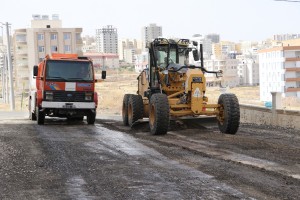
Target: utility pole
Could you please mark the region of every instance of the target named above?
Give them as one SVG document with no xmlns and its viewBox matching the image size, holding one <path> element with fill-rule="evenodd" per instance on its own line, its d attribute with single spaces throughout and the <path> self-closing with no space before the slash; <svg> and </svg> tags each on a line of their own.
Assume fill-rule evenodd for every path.
<svg viewBox="0 0 300 200">
<path fill-rule="evenodd" d="M 10 103 L 10 107 L 11 111 L 14 111 L 15 109 L 14 89 L 13 80 L 13 73 L 12 64 L 11 51 L 10 38 L 9 29 L 9 25 L 7 21 L 5 24 L 6 28 L 7 44 L 7 58 L 9 82 L 10 90 L 9 97 Z"/>
</svg>

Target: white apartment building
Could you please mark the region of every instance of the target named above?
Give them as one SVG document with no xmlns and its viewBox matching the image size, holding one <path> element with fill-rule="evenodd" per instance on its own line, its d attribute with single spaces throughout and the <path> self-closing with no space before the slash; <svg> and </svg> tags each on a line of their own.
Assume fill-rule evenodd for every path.
<svg viewBox="0 0 300 200">
<path fill-rule="evenodd" d="M 135 55 L 135 72 L 139 72 L 138 73 L 143 71 L 146 67 L 147 69 L 148 63 L 148 51 L 145 51 L 140 54 Z"/>
<path fill-rule="evenodd" d="M 239 79 L 239 85 L 244 86 L 254 86 L 259 85 L 259 71 L 258 54 L 244 54 L 242 55 L 238 55 L 237 58 L 239 60 L 238 71 L 237 71 Z"/>
<path fill-rule="evenodd" d="M 215 74 L 206 73 L 205 76 L 206 76 L 207 86 L 218 86 L 221 84 L 222 87 L 227 87 L 227 86 L 231 87 L 235 87 L 239 85 L 239 79 L 237 75 L 237 71 L 239 62 L 239 60 L 235 59 L 214 59 L 210 60 L 204 60 L 204 66 L 207 70 L 212 71 L 217 71 L 222 70 L 223 72 L 223 76 L 219 78 L 216 78 Z"/>
<path fill-rule="evenodd" d="M 106 25 L 108 26 L 101 28 L 103 29 L 96 29 L 96 48 L 97 52 L 102 53 L 107 53 L 118 54 L 118 37 L 117 28 L 115 28 L 111 25 Z"/>
<path fill-rule="evenodd" d="M 200 34 L 196 34 L 192 36 L 191 40 L 194 41 L 198 42 L 199 48 L 198 49 L 199 53 L 200 51 L 200 46 L 199 44 L 202 44 L 203 48 L 203 57 L 206 59 L 211 59 L 212 51 L 212 44 L 213 44 L 211 39 L 204 37 Z M 190 61 L 191 63 L 191 60 Z"/>
<path fill-rule="evenodd" d="M 119 59 L 127 63 L 133 63 L 135 59 L 133 57 L 129 56 L 129 52 L 133 52 L 134 54 L 138 54 L 142 52 L 142 42 L 141 40 L 131 39 L 123 39 L 119 41 L 119 45 L 118 49 L 119 53 Z"/>
<path fill-rule="evenodd" d="M 84 56 L 91 58 L 93 62 L 93 66 L 96 68 L 99 68 L 104 70 L 109 69 L 115 69 L 119 68 L 119 58 L 117 54 L 103 53 L 93 53 L 89 52 L 91 53 L 84 53 Z"/>
<path fill-rule="evenodd" d="M 162 27 L 160 26 L 158 26 L 154 23 L 150 24 L 148 25 L 150 26 L 146 26 L 142 28 L 142 34 L 143 48 L 145 48 L 147 43 L 147 42 L 151 42 L 154 39 L 158 37 L 161 37 L 162 35 Z"/>
<path fill-rule="evenodd" d="M 276 47 L 268 49 L 264 49 L 259 51 L 259 57 L 260 91 L 260 101 L 271 101 L 272 99 L 271 92 L 281 92 L 283 97 L 288 97 L 292 96 L 300 98 L 300 46 L 284 46 L 280 47 Z"/>
<path fill-rule="evenodd" d="M 62 23 L 59 19 L 58 15 L 53 15 L 51 20 L 48 15 L 33 15 L 33 19 L 31 22 L 31 28 L 18 29 L 14 30 L 13 42 L 14 50 L 14 71 L 16 79 L 16 90 L 28 91 L 31 87 L 35 87 L 35 82 L 33 78 L 32 72 L 33 66 L 38 64 L 47 54 L 56 53 L 76 53 L 82 57 L 82 37 L 81 39 L 82 28 L 62 28 Z"/>
<path fill-rule="evenodd" d="M 124 59 L 123 59 L 126 63 L 133 64 L 135 63 L 135 59 L 136 51 L 135 49 L 124 49 Z"/>
</svg>

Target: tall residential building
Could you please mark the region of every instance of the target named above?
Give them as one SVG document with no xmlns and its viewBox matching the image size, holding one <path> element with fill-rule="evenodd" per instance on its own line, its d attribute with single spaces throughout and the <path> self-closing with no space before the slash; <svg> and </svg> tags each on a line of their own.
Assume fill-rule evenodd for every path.
<svg viewBox="0 0 300 200">
<path fill-rule="evenodd" d="M 82 49 L 83 53 L 90 52 L 96 52 L 96 47 L 95 38 L 91 36 L 87 35 L 83 37 L 83 44 Z"/>
<path fill-rule="evenodd" d="M 256 53 L 252 54 L 248 54 L 238 55 L 237 58 L 239 61 L 238 69 L 239 85 L 244 86 L 255 86 L 259 84 L 259 71 L 258 54 Z"/>
<path fill-rule="evenodd" d="M 224 87 L 228 87 L 226 86 L 233 87 L 239 85 L 239 79 L 237 75 L 237 70 L 239 62 L 239 60 L 235 59 L 213 59 L 209 60 L 204 60 L 204 65 L 207 70 L 212 71 L 218 71 L 222 69 L 223 73 L 222 77 L 218 78 L 216 78 L 215 74 L 211 74 L 207 73 L 206 76 L 206 81 L 208 86 L 217 86 L 220 84 Z"/>
<path fill-rule="evenodd" d="M 269 101 L 272 99 L 271 92 L 281 92 L 283 97 L 289 97 L 291 96 L 295 97 L 300 98 L 300 46 L 284 46 L 280 47 L 276 47 L 268 49 L 264 49 L 259 51 L 259 63 L 260 85 L 260 101 Z"/>
<path fill-rule="evenodd" d="M 119 41 L 119 49 L 118 47 L 119 52 L 119 56 L 120 60 L 122 60 L 127 63 L 134 64 L 135 58 L 134 59 L 135 54 L 140 54 L 142 51 L 142 43 L 140 40 L 132 39 L 123 39 Z M 129 55 L 132 54 L 132 56 Z"/>
<path fill-rule="evenodd" d="M 212 53 L 216 59 L 222 59 L 227 57 L 231 52 L 235 52 L 236 50 L 236 44 L 234 42 L 226 41 L 220 41 L 222 42 L 212 44 Z"/>
<path fill-rule="evenodd" d="M 16 88 L 18 93 L 18 89 L 24 91 L 28 91 L 35 84 L 32 73 L 33 66 L 38 64 L 47 54 L 56 53 L 76 53 L 81 56 L 82 54 L 82 37 L 81 39 L 82 28 L 62 28 L 62 23 L 58 16 L 59 15 L 53 15 L 51 20 L 48 15 L 33 15 L 33 19 L 31 22 L 31 28 L 17 29 L 15 31 L 13 40 L 14 50 L 14 69 L 16 80 Z"/>
<path fill-rule="evenodd" d="M 158 26 L 154 23 L 150 24 L 148 25 L 150 26 L 146 26 L 142 28 L 142 34 L 143 48 L 145 48 L 145 47 L 147 43 L 147 42 L 151 42 L 154 39 L 158 37 L 161 37 L 162 35 L 162 27 L 160 26 Z"/>
<path fill-rule="evenodd" d="M 103 29 L 96 29 L 96 48 L 97 52 L 104 53 L 109 53 L 118 54 L 118 37 L 117 28 L 115 28 L 111 25 L 106 25 L 108 26 L 101 28 Z"/>
<path fill-rule="evenodd" d="M 204 37 L 200 34 L 196 34 L 192 36 L 191 40 L 194 41 L 198 42 L 198 44 L 203 44 L 203 55 L 204 59 L 211 59 L 212 51 L 212 43 L 211 39 L 206 39 L 208 38 Z M 200 45 L 199 46 L 198 50 L 200 53 Z M 192 58 L 190 58 L 190 63 L 192 60 Z"/>
<path fill-rule="evenodd" d="M 148 64 L 148 58 L 149 60 L 148 56 L 149 56 L 147 51 L 145 51 L 139 54 L 135 55 L 135 72 L 139 73 L 145 69 L 147 68 Z"/>
<path fill-rule="evenodd" d="M 212 34 L 205 35 L 205 39 L 210 39 L 212 43 L 219 43 L 220 41 L 220 35 L 219 34 L 211 33 Z"/>
<path fill-rule="evenodd" d="M 278 41 L 282 41 L 294 39 L 300 38 L 300 34 L 280 34 L 276 35 L 273 35 L 273 39 Z"/>
</svg>

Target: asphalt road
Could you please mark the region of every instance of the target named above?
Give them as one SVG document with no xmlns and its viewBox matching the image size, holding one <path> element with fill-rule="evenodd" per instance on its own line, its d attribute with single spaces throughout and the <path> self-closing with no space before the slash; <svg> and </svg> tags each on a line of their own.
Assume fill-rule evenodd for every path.
<svg viewBox="0 0 300 200">
<path fill-rule="evenodd" d="M 169 133 L 164 136 L 153 136 L 149 134 L 147 122 L 138 123 L 132 128 L 122 126 L 121 122 L 116 118 L 97 119 L 96 125 L 89 125 L 85 122 L 71 122 L 64 119 L 46 119 L 45 125 L 39 125 L 22 117 L 0 118 L 0 199 L 299 199 L 300 193 L 300 133 L 294 130 L 283 129 L 246 124 L 242 124 L 236 136 L 224 135 L 219 132 L 213 119 L 205 120 L 182 120 L 172 121 Z"/>
</svg>

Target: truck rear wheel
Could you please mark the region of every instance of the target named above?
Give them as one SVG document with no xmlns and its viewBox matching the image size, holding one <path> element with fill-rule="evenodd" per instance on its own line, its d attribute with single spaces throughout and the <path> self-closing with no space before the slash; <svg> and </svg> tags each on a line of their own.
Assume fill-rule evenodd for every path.
<svg viewBox="0 0 300 200">
<path fill-rule="evenodd" d="M 37 119 L 36 114 L 31 112 L 30 110 L 29 112 L 29 119 L 33 121 L 36 121 Z"/>
<path fill-rule="evenodd" d="M 221 94 L 217 103 L 221 105 L 220 112 L 218 118 L 218 125 L 219 129 L 222 133 L 229 134 L 235 134 L 238 130 L 240 122 L 240 112 L 239 103 L 237 98 L 235 94 Z"/>
<path fill-rule="evenodd" d="M 38 118 L 36 118 L 36 114 L 31 111 L 31 105 L 32 107 L 31 102 L 31 97 L 30 97 L 28 106 L 29 112 L 29 119 L 33 121 L 34 121 Z"/>
<path fill-rule="evenodd" d="M 150 133 L 154 135 L 162 135 L 167 133 L 169 125 L 169 104 L 167 96 L 164 94 L 158 93 L 152 95 L 150 100 L 149 119 Z"/>
<path fill-rule="evenodd" d="M 129 125 L 128 118 L 128 106 L 129 96 L 130 98 L 131 94 L 125 94 L 123 98 L 122 111 L 122 115 L 123 125 L 127 126 Z"/>
<path fill-rule="evenodd" d="M 95 122 L 96 115 L 96 111 L 94 112 L 91 111 L 87 116 L 87 123 L 90 124 L 94 124 Z"/>
<path fill-rule="evenodd" d="M 45 113 L 42 111 L 40 111 L 39 107 L 36 107 L 36 114 L 37 120 L 37 124 L 42 125 L 44 124 L 45 117 Z"/>
<path fill-rule="evenodd" d="M 128 122 L 129 126 L 131 126 L 138 120 L 143 118 L 144 107 L 143 104 L 143 100 L 141 95 L 130 95 L 128 102 Z"/>
</svg>

